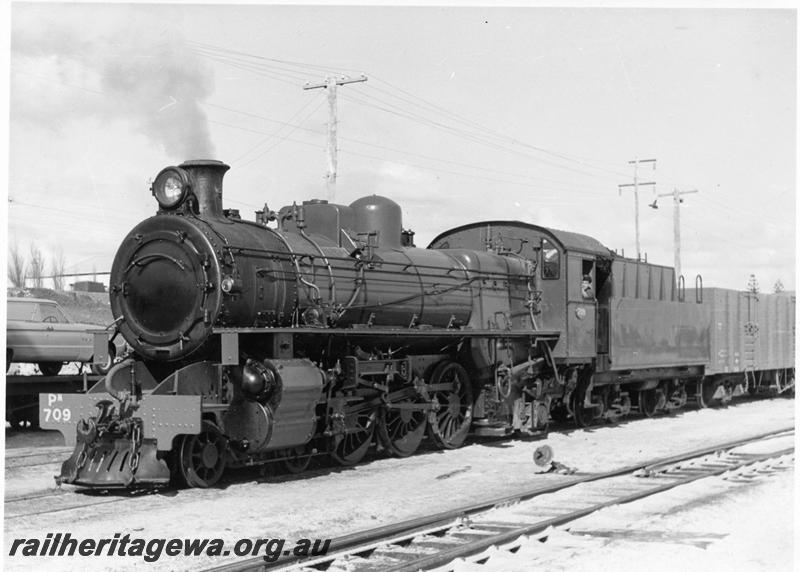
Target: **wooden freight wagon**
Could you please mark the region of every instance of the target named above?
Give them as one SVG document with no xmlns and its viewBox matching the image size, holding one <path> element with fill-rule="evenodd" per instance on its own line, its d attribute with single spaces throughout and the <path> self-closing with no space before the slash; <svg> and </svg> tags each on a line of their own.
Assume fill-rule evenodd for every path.
<svg viewBox="0 0 800 572">
<path fill-rule="evenodd" d="M 704 303 L 710 308 L 712 321 L 710 331 L 711 358 L 706 367 L 706 376 L 716 378 L 735 388 L 768 390 L 780 393 L 789 387 L 792 379 L 795 360 L 795 295 L 791 293 L 768 294 L 747 292 L 718 288 L 707 288 L 703 292 Z"/>
</svg>

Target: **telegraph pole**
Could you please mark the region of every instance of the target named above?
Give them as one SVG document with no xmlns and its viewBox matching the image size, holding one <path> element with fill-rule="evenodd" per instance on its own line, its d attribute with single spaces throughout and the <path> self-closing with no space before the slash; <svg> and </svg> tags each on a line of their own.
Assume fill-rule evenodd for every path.
<svg viewBox="0 0 800 572">
<path fill-rule="evenodd" d="M 656 159 L 635 159 L 627 163 L 634 165 L 634 182 L 632 183 L 622 184 L 618 185 L 620 197 L 621 196 L 623 188 L 629 187 L 633 187 L 635 202 L 635 228 L 636 246 L 637 260 L 641 260 L 640 234 L 639 229 L 639 201 L 638 190 L 639 186 L 650 185 L 655 185 L 655 182 L 640 182 L 638 176 L 638 168 L 640 163 L 652 163 L 654 171 L 655 167 Z"/>
<path fill-rule="evenodd" d="M 680 250 L 680 204 L 684 202 L 680 195 L 690 194 L 700 192 L 696 189 L 685 191 L 680 191 L 675 187 L 672 192 L 658 194 L 657 197 L 666 197 L 671 196 L 673 199 L 673 215 L 674 237 L 674 261 L 676 280 L 677 281 L 681 275 Z M 658 208 L 656 204 L 657 199 L 650 206 L 654 208 Z"/>
<path fill-rule="evenodd" d="M 367 77 L 364 74 L 357 78 L 350 78 L 346 76 L 327 76 L 323 82 L 313 83 L 307 82 L 303 87 L 304 90 L 323 88 L 327 89 L 327 94 L 329 110 L 328 131 L 326 154 L 328 169 L 326 176 L 327 195 L 329 202 L 334 202 L 335 198 L 335 191 L 337 172 L 337 91 L 338 86 L 354 83 L 367 81 Z"/>
</svg>

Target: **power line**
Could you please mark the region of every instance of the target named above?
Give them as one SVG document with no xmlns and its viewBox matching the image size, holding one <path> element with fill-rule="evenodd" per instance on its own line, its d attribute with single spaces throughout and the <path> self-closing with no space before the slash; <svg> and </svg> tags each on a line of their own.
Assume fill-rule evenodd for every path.
<svg viewBox="0 0 800 572">
<path fill-rule="evenodd" d="M 396 111 L 399 107 L 373 96 L 366 95 L 388 107 L 395 107 L 395 114 L 432 126 L 444 129 L 454 133 L 458 133 L 473 141 L 487 144 L 486 137 L 501 140 L 506 146 L 510 143 L 519 146 L 563 160 L 576 163 L 589 168 L 619 175 L 618 171 L 603 168 L 576 157 L 535 146 L 489 129 L 475 122 L 461 117 L 437 105 L 415 96 L 409 92 L 393 86 L 384 80 L 379 81 L 413 98 L 418 99 L 424 104 L 420 107 L 433 108 L 439 115 L 443 113 L 460 123 L 476 128 L 483 132 L 478 134 L 453 127 L 407 111 L 405 113 Z M 331 68 L 304 63 L 281 60 L 211 46 L 214 50 L 258 60 L 271 62 L 290 63 L 298 67 L 328 70 Z M 244 65 L 252 72 L 258 71 L 263 72 L 265 68 L 276 67 L 246 60 Z M 348 98 L 362 104 L 387 112 L 393 111 L 357 98 Z M 374 88 L 378 91 L 414 105 L 413 101 L 379 89 Z M 277 68 L 289 78 L 293 78 L 297 72 L 283 68 Z M 221 60 L 230 65 L 243 65 L 230 59 Z M 567 167 L 551 162 L 548 164 L 562 168 Z M 570 169 L 581 174 L 590 175 L 584 171 Z M 279 79 L 288 84 L 290 79 Z M 200 54 L 210 57 L 205 51 Z M 499 147 L 507 151 L 511 150 L 506 147 Z M 542 160 L 535 156 L 533 160 Z"/>
<path fill-rule="evenodd" d="M 395 90 L 406 94 L 413 98 L 418 100 L 429 106 L 438 113 L 443 113 L 460 122 L 478 129 L 496 138 L 546 154 L 559 158 L 577 163 L 595 169 L 605 171 L 611 174 L 619 175 L 621 172 L 600 167 L 589 162 L 588 160 L 579 158 L 562 153 L 535 146 L 504 134 L 471 120 L 464 118 L 441 106 L 429 102 L 385 81 L 378 78 L 378 80 Z M 381 89 L 385 93 L 392 95 L 391 93 Z"/>
<path fill-rule="evenodd" d="M 429 126 L 446 131 L 460 138 L 499 150 L 513 154 L 551 166 L 578 174 L 591 177 L 597 177 L 594 174 L 532 155 L 528 152 L 507 147 L 495 142 L 488 141 L 468 132 L 463 131 L 429 119 L 417 117 L 412 114 L 398 112 L 388 108 L 365 101 L 351 95 L 349 95 L 343 98 L 353 100 L 361 104 Z"/>
<path fill-rule="evenodd" d="M 496 173 L 526 179 L 532 181 L 541 181 L 568 186 L 571 190 L 583 186 L 570 181 L 540 177 L 487 168 L 411 152 L 372 143 L 349 137 L 338 137 L 343 141 L 416 157 L 432 161 L 467 167 L 471 169 Z M 204 103 L 208 106 L 254 118 L 286 126 L 291 124 L 256 114 L 214 104 Z M 257 134 L 270 134 L 267 132 L 252 128 L 209 119 L 209 122 Z M 437 170 L 441 172 L 452 172 L 439 169 L 406 163 L 393 158 L 385 160 L 431 170 Z M 317 147 L 323 146 L 287 136 L 283 139 Z M 300 125 L 294 125 L 294 131 L 300 130 L 315 134 L 321 134 L 319 130 L 301 127 Z M 361 155 L 376 160 L 381 158 L 370 155 Z M 357 152 L 343 150 L 344 153 L 358 155 Z M 495 179 L 485 179 L 500 182 Z M 243 165 L 236 165 L 240 167 L 244 166 L 250 162 Z"/>
<path fill-rule="evenodd" d="M 521 186 L 529 188 L 535 187 L 538 190 L 550 190 L 557 193 L 570 192 L 580 192 L 584 194 L 588 192 L 599 195 L 603 193 L 599 191 L 577 191 L 574 185 L 567 181 L 550 180 L 552 183 L 568 185 L 568 189 L 554 189 L 545 187 L 537 186 L 532 182 L 529 183 L 517 181 L 504 180 L 450 170 L 433 167 L 404 161 L 399 161 L 393 158 L 390 159 L 342 149 L 343 154 L 358 156 L 370 159 L 398 164 L 417 168 L 423 170 L 439 172 L 488 181 Z M 253 133 L 266 134 L 266 132 L 260 131 L 255 129 L 212 120 L 210 122 Z M 319 144 L 313 143 L 290 137 L 285 137 L 285 140 L 319 148 L 324 148 L 324 146 Z M 513 176 L 528 178 L 527 176 L 508 173 Z M 363 144 L 372 146 L 371 144 L 363 143 Z M 475 167 L 464 165 L 471 168 Z M 438 159 L 431 160 L 442 161 Z"/>
<path fill-rule="evenodd" d="M 458 137 L 503 151 L 512 153 L 536 160 L 557 168 L 566 169 L 577 174 L 589 176 L 595 176 L 590 173 L 541 159 L 515 149 L 509 149 L 498 142 L 493 143 L 482 135 L 469 132 L 435 121 L 415 113 L 406 111 L 395 105 L 373 97 L 373 99 L 400 111 L 394 111 L 356 98 L 352 99 L 360 104 L 370 106 L 374 108 L 416 121 L 427 126 L 444 130 Z M 210 45 L 190 42 L 200 47 L 195 52 L 205 57 L 254 73 L 258 72 L 269 77 L 291 85 L 295 85 L 295 80 L 299 78 L 298 72 L 289 69 L 277 67 L 277 69 L 290 74 L 283 73 L 283 77 L 279 74 L 265 72 L 263 68 L 268 66 L 261 65 L 256 62 L 247 62 L 243 63 L 232 60 L 229 54 L 240 55 L 245 53 L 216 47 L 212 47 L 223 54 L 215 56 L 213 51 L 203 51 Z M 289 64 L 309 69 L 330 69 L 323 66 L 288 61 L 249 54 L 244 54 L 255 59 Z M 515 139 L 500 135 L 492 135 L 493 138 L 501 137 L 523 146 L 527 146 L 535 150 L 572 160 L 579 161 L 557 153 L 525 144 Z M 451 112 L 445 113 L 464 124 L 476 126 L 483 129 L 479 124 L 462 118 Z M 61 82 L 53 82 L 70 87 L 99 94 L 104 94 L 104 92 Z M 448 111 L 443 108 L 419 98 L 424 105 L 440 111 Z M 216 107 L 239 113 L 246 113 L 239 110 L 235 110 L 205 102 L 205 105 Z M 290 122 L 282 122 L 262 117 L 262 119 L 289 126 Z M 401 100 L 414 104 L 410 99 L 400 98 Z M 298 130 L 300 126 L 293 126 L 292 132 Z M 405 90 L 399 90 L 404 93 L 414 96 Z M 592 168 L 600 168 L 581 162 Z M 51 81 L 47 78 L 35 76 L 44 80 Z M 252 161 L 247 161 L 244 165 L 249 165 Z M 391 86 L 388 82 L 381 80 L 385 84 Z M 388 93 L 384 89 L 379 92 Z M 19 70 L 19 73 L 28 73 Z M 569 184 L 566 180 L 563 184 Z M 358 142 L 367 145 L 368 143 Z"/>
<path fill-rule="evenodd" d="M 286 124 L 280 127 L 274 132 L 249 149 L 232 162 L 238 163 L 245 157 L 257 148 L 275 138 L 287 127 L 292 126 L 285 135 L 281 135 L 275 142 L 266 149 L 258 153 L 249 160 L 239 165 L 240 166 L 246 165 L 251 163 L 276 147 L 299 129 L 300 129 L 305 122 L 312 117 L 323 104 L 323 101 L 319 101 L 307 115 L 296 125 L 291 125 L 291 122 L 310 106 L 311 106 L 314 100 L 309 100 L 291 117 L 287 120 Z"/>
<path fill-rule="evenodd" d="M 211 44 L 192 41 L 186 43 L 211 50 L 216 50 L 225 53 L 238 55 L 266 62 L 270 62 L 290 65 L 310 70 L 320 71 L 324 73 L 329 73 L 335 69 L 352 72 L 358 72 L 358 70 L 345 68 L 339 65 L 335 66 L 320 66 L 322 65 L 283 59 L 271 58 L 246 52 L 238 51 L 223 47 Z"/>
</svg>

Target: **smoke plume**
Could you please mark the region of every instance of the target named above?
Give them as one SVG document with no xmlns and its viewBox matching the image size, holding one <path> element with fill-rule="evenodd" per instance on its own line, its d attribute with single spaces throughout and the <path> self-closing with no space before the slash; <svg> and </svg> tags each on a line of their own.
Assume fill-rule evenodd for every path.
<svg viewBox="0 0 800 572">
<path fill-rule="evenodd" d="M 65 17 L 48 17 L 40 13 L 15 10 L 12 25 L 12 72 L 17 69 L 11 91 L 11 115 L 50 125 L 94 117 L 99 121 L 127 121 L 173 159 L 212 158 L 214 153 L 205 113 L 200 104 L 214 91 L 212 69 L 194 53 L 172 27 L 152 24 L 166 19 L 138 12 L 120 11 L 117 26 L 91 26 L 91 14 L 71 12 Z M 106 33 L 92 33 L 98 29 L 111 31 Z"/>
</svg>

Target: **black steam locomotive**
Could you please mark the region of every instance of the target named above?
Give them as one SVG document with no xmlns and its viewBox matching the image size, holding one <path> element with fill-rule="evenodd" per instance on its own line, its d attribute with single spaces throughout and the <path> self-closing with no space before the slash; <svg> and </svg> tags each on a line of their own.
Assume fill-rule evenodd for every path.
<svg viewBox="0 0 800 572">
<path fill-rule="evenodd" d="M 160 209 L 129 232 L 116 254 L 110 278 L 111 308 L 119 331 L 135 351 L 85 395 L 41 395 L 41 426 L 61 430 L 76 450 L 64 464 L 58 481 L 101 488 L 164 484 L 174 477 L 193 487 L 215 485 L 226 467 L 281 461 L 291 471 L 302 471 L 314 455 L 326 454 L 345 466 L 359 462 L 375 441 L 392 456 L 412 455 L 426 434 L 438 448 L 458 448 L 469 434 L 490 435 L 544 431 L 552 419 L 572 419 L 579 425 L 623 416 L 635 408 L 646 415 L 683 406 L 691 394 L 703 403 L 726 398 L 736 388 L 768 387 L 780 392 L 793 385 L 793 297 L 762 296 L 732 320 L 716 311 L 736 292 L 695 289 L 689 297 L 672 269 L 619 257 L 590 237 L 507 220 L 477 223 L 447 231 L 425 249 L 413 246 L 413 232 L 404 230 L 400 206 L 374 194 L 346 206 L 318 200 L 256 213 L 255 221 L 243 220 L 237 211 L 222 208 L 222 179 L 229 166 L 207 159 L 161 170 L 151 187 Z M 728 344 L 722 330 L 739 327 L 740 318 L 757 325 L 759 307 L 768 309 L 772 331 L 765 361 L 757 351 L 721 362 L 717 345 Z M 96 340 L 100 359 L 104 340 Z"/>
</svg>

